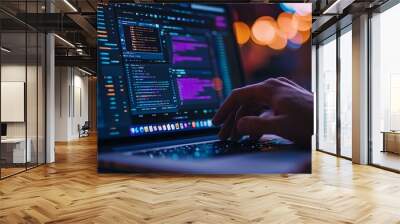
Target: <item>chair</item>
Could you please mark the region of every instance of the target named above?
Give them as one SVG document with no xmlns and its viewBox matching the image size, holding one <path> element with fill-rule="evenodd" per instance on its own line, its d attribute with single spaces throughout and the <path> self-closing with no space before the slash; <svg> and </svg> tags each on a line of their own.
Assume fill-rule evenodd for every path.
<svg viewBox="0 0 400 224">
<path fill-rule="evenodd" d="M 85 121 L 85 122 L 81 127 L 78 123 L 78 128 L 79 138 L 84 137 L 88 137 L 89 135 L 90 125 L 89 121 Z"/>
</svg>

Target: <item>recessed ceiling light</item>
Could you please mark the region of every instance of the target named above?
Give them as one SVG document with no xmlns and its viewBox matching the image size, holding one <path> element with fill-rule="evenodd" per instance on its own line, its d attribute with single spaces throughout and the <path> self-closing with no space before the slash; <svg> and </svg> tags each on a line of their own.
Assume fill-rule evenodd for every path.
<svg viewBox="0 0 400 224">
<path fill-rule="evenodd" d="M 78 71 L 79 70 L 85 74 L 89 75 L 90 76 L 94 75 L 93 74 L 89 72 L 78 67 Z"/>
<path fill-rule="evenodd" d="M 0 47 L 1 51 L 8 53 L 9 53 L 12 51 L 4 47 L 1 47 L 1 49 Z"/>
<path fill-rule="evenodd" d="M 74 46 L 73 44 L 62 37 L 56 34 L 53 35 L 63 42 L 69 46 L 73 48 L 76 48 L 75 44 Z"/>
<path fill-rule="evenodd" d="M 346 8 L 354 2 L 356 0 L 336 0 L 322 12 L 323 15 L 334 14 L 342 14 L 344 9 Z"/>
<path fill-rule="evenodd" d="M 74 12 L 78 12 L 78 10 L 67 0 L 63 0 L 65 4 L 67 4 Z"/>
</svg>

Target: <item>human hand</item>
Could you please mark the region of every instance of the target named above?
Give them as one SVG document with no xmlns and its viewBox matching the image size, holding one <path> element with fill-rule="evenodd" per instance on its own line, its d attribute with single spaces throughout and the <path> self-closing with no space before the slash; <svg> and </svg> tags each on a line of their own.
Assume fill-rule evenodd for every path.
<svg viewBox="0 0 400 224">
<path fill-rule="evenodd" d="M 281 78 L 274 78 L 255 84 L 236 89 L 232 91 L 231 95 L 227 98 L 213 118 L 213 122 L 216 126 L 223 124 L 218 136 L 222 139 L 226 139 L 230 138 L 234 140 L 239 138 L 244 135 L 248 135 L 253 139 L 258 139 L 264 134 L 275 134 L 301 145 L 306 144 L 311 141 L 311 137 L 313 133 L 313 94 L 287 78 L 279 77 Z"/>
</svg>

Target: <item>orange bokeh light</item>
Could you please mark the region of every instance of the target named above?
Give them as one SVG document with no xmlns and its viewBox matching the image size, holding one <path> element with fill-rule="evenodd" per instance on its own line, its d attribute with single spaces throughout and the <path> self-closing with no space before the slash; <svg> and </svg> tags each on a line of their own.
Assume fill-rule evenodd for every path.
<svg viewBox="0 0 400 224">
<path fill-rule="evenodd" d="M 292 38 L 296 36 L 298 28 L 298 24 L 297 20 L 293 19 L 293 14 L 282 12 L 278 17 L 277 22 L 280 30 L 285 34 L 288 39 Z"/>
<path fill-rule="evenodd" d="M 297 29 L 300 31 L 306 31 L 311 29 L 312 23 L 312 18 L 311 14 L 302 15 L 295 13 L 292 18 L 293 22 L 293 23 L 297 24 Z"/>
<path fill-rule="evenodd" d="M 246 23 L 239 21 L 235 22 L 234 23 L 234 29 L 236 37 L 237 43 L 242 45 L 243 44 L 248 43 L 246 42 L 250 39 L 250 35 L 251 35 L 249 26 Z"/>
<path fill-rule="evenodd" d="M 279 29 L 275 36 L 273 40 L 268 46 L 273 49 L 276 50 L 281 50 L 285 48 L 287 44 L 287 40 L 286 35 L 281 31 Z"/>
<path fill-rule="evenodd" d="M 271 44 L 275 37 L 277 32 L 277 25 L 275 21 L 272 17 L 266 16 L 262 16 L 255 21 L 251 29 L 251 37 L 254 42 L 259 45 L 265 46 Z"/>
<path fill-rule="evenodd" d="M 307 41 L 308 41 L 311 35 L 311 31 L 309 30 L 305 31 L 299 31 L 295 37 L 290 39 L 292 40 L 291 41 L 296 44 L 300 44 L 299 45 L 303 44 Z"/>
<path fill-rule="evenodd" d="M 213 77 L 213 81 L 214 89 L 217 91 L 222 91 L 223 87 L 223 83 L 221 79 L 217 77 L 215 77 L 214 79 Z"/>
</svg>

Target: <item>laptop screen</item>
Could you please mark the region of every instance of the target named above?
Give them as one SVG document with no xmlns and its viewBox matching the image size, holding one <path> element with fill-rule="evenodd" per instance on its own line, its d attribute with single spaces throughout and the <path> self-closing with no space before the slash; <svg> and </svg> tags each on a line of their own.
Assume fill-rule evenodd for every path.
<svg viewBox="0 0 400 224">
<path fill-rule="evenodd" d="M 231 24 L 227 9 L 219 5 L 190 4 L 188 3 L 170 4 L 109 3 L 99 5 L 97 18 L 98 36 L 98 125 L 99 137 L 104 138 L 174 134 L 181 132 L 195 131 L 213 128 L 211 120 L 218 107 L 236 84 L 232 77 L 241 77 L 241 71 L 239 65 L 239 59 Z"/>
</svg>

